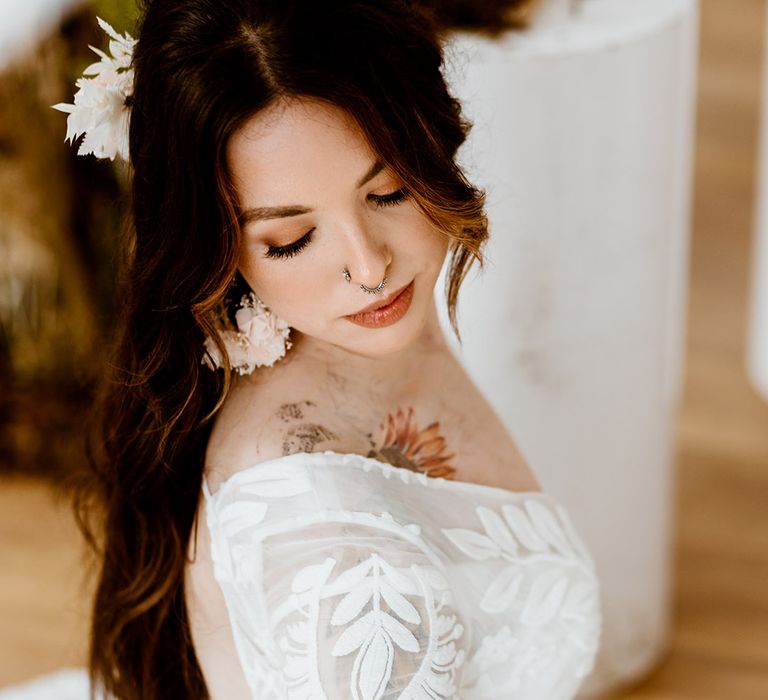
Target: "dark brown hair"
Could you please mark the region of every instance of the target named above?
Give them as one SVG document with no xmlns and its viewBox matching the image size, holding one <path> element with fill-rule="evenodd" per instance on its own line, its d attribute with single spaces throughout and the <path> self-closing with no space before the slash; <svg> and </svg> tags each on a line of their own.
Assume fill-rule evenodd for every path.
<svg viewBox="0 0 768 700">
<path fill-rule="evenodd" d="M 307 96 L 342 107 L 357 121 L 374 150 L 400 177 L 427 217 L 452 240 L 447 300 L 452 327 L 458 335 L 455 310 L 460 284 L 488 238 L 482 193 L 466 181 L 454 158 L 468 131 L 457 101 L 448 93 L 441 71 L 442 51 L 435 27 L 409 3 L 399 0 L 155 0 L 145 7 L 134 56 L 135 81 L 130 126 L 132 204 L 119 300 L 121 313 L 111 367 L 94 410 L 90 457 L 98 519 L 99 574 L 91 627 L 90 670 L 93 684 L 122 700 L 206 699 L 207 691 L 193 648 L 184 596 L 186 556 L 201 488 L 205 449 L 214 415 L 230 390 L 230 372 L 212 372 L 201 363 L 205 335 L 215 336 L 215 316 L 236 277 L 240 235 L 238 209 L 225 158 L 227 139 L 254 114 L 282 96 Z"/>
</svg>

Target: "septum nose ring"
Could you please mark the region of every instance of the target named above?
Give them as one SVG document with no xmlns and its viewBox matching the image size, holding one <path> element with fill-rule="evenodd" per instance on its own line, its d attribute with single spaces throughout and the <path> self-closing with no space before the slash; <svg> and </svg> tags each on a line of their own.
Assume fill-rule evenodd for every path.
<svg viewBox="0 0 768 700">
<path fill-rule="evenodd" d="M 386 275 L 379 286 L 375 288 L 370 288 L 362 284 L 360 285 L 363 290 L 369 293 L 377 293 L 383 289 L 387 280 Z"/>
<path fill-rule="evenodd" d="M 380 284 L 375 288 L 370 288 L 363 284 L 360 284 L 360 287 L 365 291 L 369 293 L 377 293 L 383 289 L 386 283 L 388 278 L 385 276 Z M 348 282 L 352 279 L 347 269 L 345 268 L 343 273 L 345 278 Z"/>
</svg>

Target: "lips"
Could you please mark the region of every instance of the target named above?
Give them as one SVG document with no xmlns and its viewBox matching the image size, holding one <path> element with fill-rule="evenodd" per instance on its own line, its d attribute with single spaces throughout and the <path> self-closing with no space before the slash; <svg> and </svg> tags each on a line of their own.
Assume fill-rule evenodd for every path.
<svg viewBox="0 0 768 700">
<path fill-rule="evenodd" d="M 392 303 L 410 284 L 410 282 L 389 295 L 389 296 L 362 309 L 349 315 L 353 316 L 370 312 L 388 305 Z"/>
<path fill-rule="evenodd" d="M 369 311 L 344 317 L 347 321 L 368 329 L 375 329 L 384 328 L 395 324 L 405 317 L 413 301 L 415 280 L 413 280 L 399 293 L 394 292 L 392 301 L 385 306 Z"/>
</svg>

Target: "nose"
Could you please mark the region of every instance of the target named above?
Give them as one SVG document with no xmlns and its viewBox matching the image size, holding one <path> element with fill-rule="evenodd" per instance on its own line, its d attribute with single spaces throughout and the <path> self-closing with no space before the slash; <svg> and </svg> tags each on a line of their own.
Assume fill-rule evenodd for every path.
<svg viewBox="0 0 768 700">
<path fill-rule="evenodd" d="M 388 270 L 393 258 L 392 251 L 385 241 L 378 239 L 373 232 L 366 227 L 364 222 L 360 221 L 353 229 L 348 229 L 347 236 L 350 243 L 349 248 L 350 252 L 345 269 L 349 271 L 349 279 L 351 283 L 364 285 L 371 289 L 377 288 L 381 283 Z"/>
</svg>

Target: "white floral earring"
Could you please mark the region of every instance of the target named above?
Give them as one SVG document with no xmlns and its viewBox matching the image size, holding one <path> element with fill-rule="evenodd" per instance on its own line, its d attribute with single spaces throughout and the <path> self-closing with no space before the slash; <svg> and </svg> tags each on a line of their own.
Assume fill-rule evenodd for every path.
<svg viewBox="0 0 768 700">
<path fill-rule="evenodd" d="M 285 355 L 293 343 L 288 339 L 290 327 L 267 308 L 261 300 L 252 291 L 241 297 L 235 317 L 237 329 L 224 328 L 217 331 L 225 347 L 231 367 L 240 375 L 251 374 L 257 366 L 270 366 Z M 224 363 L 218 348 L 211 337 L 206 337 L 205 342 L 205 353 L 201 362 L 213 370 L 223 367 Z"/>
</svg>

